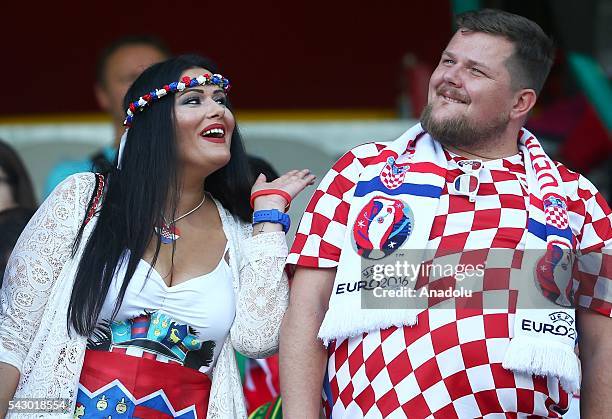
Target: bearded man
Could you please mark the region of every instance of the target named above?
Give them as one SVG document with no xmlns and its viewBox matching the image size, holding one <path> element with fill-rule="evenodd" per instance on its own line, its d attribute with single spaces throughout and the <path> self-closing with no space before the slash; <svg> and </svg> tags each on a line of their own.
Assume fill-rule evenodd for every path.
<svg viewBox="0 0 612 419">
<path fill-rule="evenodd" d="M 559 417 L 568 411 L 573 394 L 581 387 L 581 406 L 584 417 L 605 417 L 612 409 L 612 367 L 607 358 L 612 351 L 611 212 L 603 197 L 586 178 L 549 159 L 536 138 L 523 127 L 553 63 L 553 43 L 537 24 L 523 17 L 501 11 L 487 9 L 458 15 L 457 28 L 429 82 L 428 104 L 419 123 L 393 142 L 364 144 L 349 151 L 330 170 L 313 195 L 300 224 L 288 261 L 296 267 L 289 306 L 281 330 L 280 367 L 284 418 L 319 418 L 322 396 L 328 418 L 485 417 L 492 415 Z M 416 269 L 416 276 L 392 271 L 406 261 L 423 269 L 441 263 L 453 265 L 451 271 Z M 470 298 L 448 298 L 455 290 L 470 287 Z M 580 346 L 580 360 L 574 351 L 577 340 Z M 384 279 L 374 278 L 373 273 L 385 272 Z"/>
</svg>

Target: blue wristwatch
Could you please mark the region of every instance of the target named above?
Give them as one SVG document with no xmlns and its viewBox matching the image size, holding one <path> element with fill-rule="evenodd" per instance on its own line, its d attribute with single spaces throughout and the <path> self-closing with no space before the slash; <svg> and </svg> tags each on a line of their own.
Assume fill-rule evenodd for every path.
<svg viewBox="0 0 612 419">
<path fill-rule="evenodd" d="M 289 229 L 291 224 L 289 215 L 280 211 L 276 209 L 272 209 L 270 210 L 262 210 L 254 211 L 253 216 L 253 224 L 265 222 L 277 223 L 283 225 L 283 230 L 286 234 Z"/>
</svg>

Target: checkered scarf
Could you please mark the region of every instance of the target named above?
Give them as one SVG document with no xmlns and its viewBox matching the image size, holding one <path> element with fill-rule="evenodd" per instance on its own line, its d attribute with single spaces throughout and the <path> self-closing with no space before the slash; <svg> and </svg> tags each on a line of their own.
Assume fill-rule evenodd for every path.
<svg viewBox="0 0 612 419">
<path fill-rule="evenodd" d="M 567 392 L 576 392 L 580 385 L 580 362 L 574 351 L 577 332 L 572 279 L 573 253 L 575 238 L 570 228 L 566 197 L 563 191 L 561 177 L 555 165 L 543 150 L 536 137 L 523 128 L 519 137 L 519 146 L 525 157 L 525 166 L 530 197 L 527 240 L 521 268 L 513 270 L 511 277 L 511 288 L 518 289 L 517 309 L 514 321 L 514 333 L 503 362 L 503 367 L 512 371 L 543 376 L 558 377 L 562 386 Z"/>
<path fill-rule="evenodd" d="M 423 260 L 418 249 L 425 249 L 427 244 L 445 178 L 425 173 L 410 172 L 408 164 L 403 164 L 402 160 L 431 162 L 440 167 L 445 167 L 446 161 L 442 148 L 417 125 L 389 144 L 370 165 L 364 168 L 354 189 L 345 236 L 335 279 L 334 290 L 342 289 L 342 284 L 349 285 L 344 293 L 333 292 L 331 297 L 328 310 L 319 331 L 319 336 L 326 345 L 332 340 L 392 326 L 415 325 L 419 310 L 413 308 L 403 309 L 362 309 L 361 285 L 368 290 L 378 285 L 369 278 L 362 276 L 362 271 L 368 271 L 381 255 L 381 247 L 387 247 L 395 241 L 384 240 L 386 223 L 390 221 L 390 217 L 385 217 L 383 224 L 379 222 L 382 217 L 367 224 L 360 224 L 359 216 L 372 210 L 365 209 L 369 203 L 376 201 L 373 205 L 382 206 L 381 214 L 390 209 L 396 219 L 398 212 L 390 208 L 401 198 L 406 202 L 408 197 L 410 207 L 414 214 L 409 222 L 409 237 L 401 244 L 401 249 L 411 249 L 417 251 L 412 253 L 417 260 L 410 261 L 418 265 Z M 411 182 L 408 195 L 403 179 L 409 173 Z M 368 234 L 368 238 L 359 243 L 353 238 Z M 397 177 L 401 180 L 386 179 L 387 176 Z M 390 170 L 388 166 L 395 166 L 398 170 Z M 361 252 L 354 251 L 359 245 Z"/>
<path fill-rule="evenodd" d="M 326 345 L 332 340 L 355 336 L 372 330 L 415 325 L 421 308 L 390 308 L 382 306 L 369 306 L 362 290 L 372 291 L 378 284 L 371 275 L 375 264 L 391 264 L 398 259 L 417 266 L 426 260 L 425 251 L 445 181 L 447 162 L 442 147 L 417 124 L 382 150 L 362 171 L 354 188 L 345 236 L 329 307 L 318 334 Z M 503 363 L 504 368 L 520 373 L 556 376 L 567 391 L 575 391 L 579 385 L 579 362 L 573 351 L 575 336 L 575 312 L 569 301 L 572 297 L 563 258 L 569 255 L 573 238 L 569 226 L 565 196 L 562 192 L 560 176 L 554 164 L 544 152 L 535 137 L 526 130 L 520 130 L 519 145 L 525 159 L 528 187 L 530 191 L 529 220 L 525 257 L 520 269 L 513 269 L 510 285 L 519 290 L 513 337 Z M 552 327 L 552 333 L 542 333 L 543 327 L 527 328 L 523 324 L 546 324 L 546 332 Z M 554 273 L 533 278 L 536 267 Z M 427 170 L 410 170 L 415 163 L 424 163 Z"/>
</svg>

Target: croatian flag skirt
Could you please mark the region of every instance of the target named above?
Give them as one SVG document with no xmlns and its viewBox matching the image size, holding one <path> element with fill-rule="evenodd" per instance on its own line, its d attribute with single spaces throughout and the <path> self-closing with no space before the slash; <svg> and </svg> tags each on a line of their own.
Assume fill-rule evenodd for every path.
<svg viewBox="0 0 612 419">
<path fill-rule="evenodd" d="M 211 386 L 211 382 L 207 374 L 174 362 L 161 362 L 150 356 L 139 357 L 125 354 L 120 351 L 103 351 L 87 349 L 81 375 L 74 418 L 123 418 L 158 419 L 179 418 L 183 419 L 206 418 Z"/>
</svg>

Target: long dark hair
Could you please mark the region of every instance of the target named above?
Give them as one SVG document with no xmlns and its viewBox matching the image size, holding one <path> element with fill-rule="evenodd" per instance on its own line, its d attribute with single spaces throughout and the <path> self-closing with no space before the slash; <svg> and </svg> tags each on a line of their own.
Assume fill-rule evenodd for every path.
<svg viewBox="0 0 612 419">
<path fill-rule="evenodd" d="M 153 226 L 161 224 L 163 208 L 170 208 L 171 215 L 175 213 L 180 190 L 179 179 L 180 171 L 175 136 L 173 94 L 148 106 L 145 110 L 136 114 L 127 135 L 120 170 L 112 169 L 105 174 L 107 188 L 99 214 L 99 219 L 86 244 L 77 272 L 68 310 L 68 322 L 80 335 L 89 336 L 94 329 L 113 278 L 120 264 L 127 263 L 126 271 L 113 316 L 117 313 L 128 285 L 149 243 L 155 237 L 157 241 L 152 266 L 156 262 L 161 244 L 158 236 L 154 234 Z M 251 219 L 249 200 L 250 189 L 253 183 L 239 130 L 236 125 L 231 141 L 231 159 L 227 165 L 208 176 L 203 187 L 235 216 L 247 222 Z M 208 59 L 195 55 L 183 55 L 154 65 L 145 70 L 128 90 L 124 102 L 126 110 L 129 103 L 149 92 L 179 79 L 185 70 L 198 67 L 217 73 L 217 66 Z M 72 249 L 74 255 L 84 232 L 83 224 Z M 125 250 L 129 250 L 129 258 L 124 259 Z"/>
<path fill-rule="evenodd" d="M 13 199 L 18 206 L 23 208 L 36 209 L 37 205 L 35 197 L 34 191 L 30 177 L 22 161 L 16 151 L 5 142 L 0 140 L 0 166 L 6 175 L 6 181 L 10 187 Z"/>
</svg>

